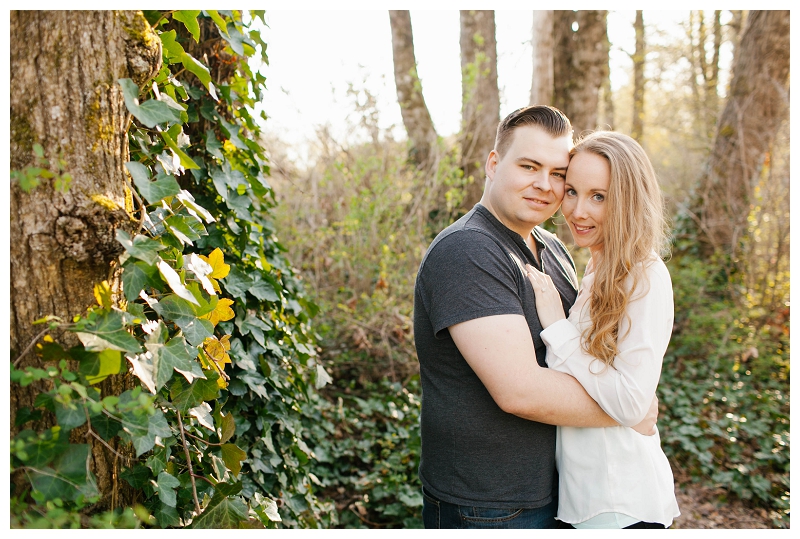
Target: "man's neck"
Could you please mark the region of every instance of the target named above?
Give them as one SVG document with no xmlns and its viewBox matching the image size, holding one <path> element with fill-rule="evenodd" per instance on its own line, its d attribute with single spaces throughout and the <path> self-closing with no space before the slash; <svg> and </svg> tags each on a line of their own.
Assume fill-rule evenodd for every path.
<svg viewBox="0 0 800 539">
<path fill-rule="evenodd" d="M 535 239 L 533 235 L 533 230 L 525 236 L 522 236 L 524 240 L 534 256 L 535 260 L 536 260 L 537 264 L 540 264 L 538 249 Z"/>
</svg>

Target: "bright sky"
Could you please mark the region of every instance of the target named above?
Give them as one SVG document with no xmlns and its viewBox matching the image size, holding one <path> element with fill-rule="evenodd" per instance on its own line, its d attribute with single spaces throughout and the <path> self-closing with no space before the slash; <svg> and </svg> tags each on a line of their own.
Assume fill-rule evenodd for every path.
<svg viewBox="0 0 800 539">
<path fill-rule="evenodd" d="M 347 114 L 353 114 L 352 99 L 345 95 L 350 82 L 357 88 L 368 88 L 378 99 L 382 127 L 395 126 L 397 137 L 405 137 L 394 85 L 390 23 L 387 10 L 288 11 L 268 9 L 266 18 L 269 26 L 263 33 L 263 39 L 268 42 L 269 66 L 261 70 L 267 77 L 268 91 L 262 106 L 271 119 L 266 123 L 267 130 L 289 144 L 292 157 L 308 158 L 306 140 L 314 140 L 316 126 L 330 124 L 332 133 L 340 137 L 344 133 Z M 461 85 L 459 39 L 459 13 L 456 8 L 442 11 L 411 10 L 412 28 L 418 69 L 426 102 L 439 135 L 446 136 L 458 131 L 460 121 Z M 531 80 L 531 46 L 532 10 L 496 10 L 498 61 L 498 82 L 501 94 L 501 117 L 528 103 Z M 625 51 L 633 52 L 634 35 L 632 24 L 636 11 L 611 11 L 608 18 L 609 34 L 611 40 L 612 87 L 618 88 L 627 82 L 630 59 Z M 686 17 L 686 11 L 645 11 L 645 24 L 675 31 L 680 20 Z"/>
</svg>

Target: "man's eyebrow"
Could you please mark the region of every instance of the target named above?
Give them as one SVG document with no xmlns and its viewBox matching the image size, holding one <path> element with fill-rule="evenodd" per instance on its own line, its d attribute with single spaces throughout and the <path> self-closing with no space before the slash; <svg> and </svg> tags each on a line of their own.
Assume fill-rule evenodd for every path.
<svg viewBox="0 0 800 539">
<path fill-rule="evenodd" d="M 517 162 L 530 162 L 541 168 L 541 167 L 545 166 L 543 164 L 534 159 L 525 157 L 520 157 Z M 568 166 L 563 166 L 565 167 L 554 167 L 554 170 L 567 170 Z"/>
</svg>

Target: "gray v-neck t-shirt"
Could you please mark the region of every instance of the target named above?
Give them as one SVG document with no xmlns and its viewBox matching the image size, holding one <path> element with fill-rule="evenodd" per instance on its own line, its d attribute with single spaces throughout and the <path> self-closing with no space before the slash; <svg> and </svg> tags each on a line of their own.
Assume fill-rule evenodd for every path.
<svg viewBox="0 0 800 539">
<path fill-rule="evenodd" d="M 450 326 L 469 320 L 493 315 L 518 314 L 525 317 L 532 335 L 538 363 L 545 368 L 546 347 L 540 336 L 542 328 L 537 315 L 533 289 L 512 257 L 541 269 L 522 237 L 506 227 L 482 205 L 477 204 L 471 211 L 437 235 L 426 252 L 418 272 L 415 286 L 414 317 L 415 343 L 419 360 L 422 389 L 421 433 L 422 447 L 419 474 L 424 488 L 442 501 L 464 505 L 503 508 L 536 508 L 549 504 L 557 494 L 555 462 L 556 427 L 524 419 L 501 410 L 459 351 L 447 330 Z M 564 245 L 552 234 L 536 226 L 533 233 L 544 269 L 559 290 L 566 316 L 577 295 L 577 278 L 573 260 Z"/>
</svg>

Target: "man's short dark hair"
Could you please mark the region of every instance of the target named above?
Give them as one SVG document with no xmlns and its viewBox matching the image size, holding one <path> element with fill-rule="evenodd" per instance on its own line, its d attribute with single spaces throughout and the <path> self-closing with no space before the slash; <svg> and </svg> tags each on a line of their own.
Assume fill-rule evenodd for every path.
<svg viewBox="0 0 800 539">
<path fill-rule="evenodd" d="M 511 135 L 516 128 L 522 126 L 538 126 L 554 138 L 565 136 L 572 136 L 573 129 L 570 121 L 562 111 L 554 107 L 543 105 L 534 105 L 520 108 L 511 113 L 498 125 L 494 149 L 501 157 L 511 144 Z"/>
</svg>

